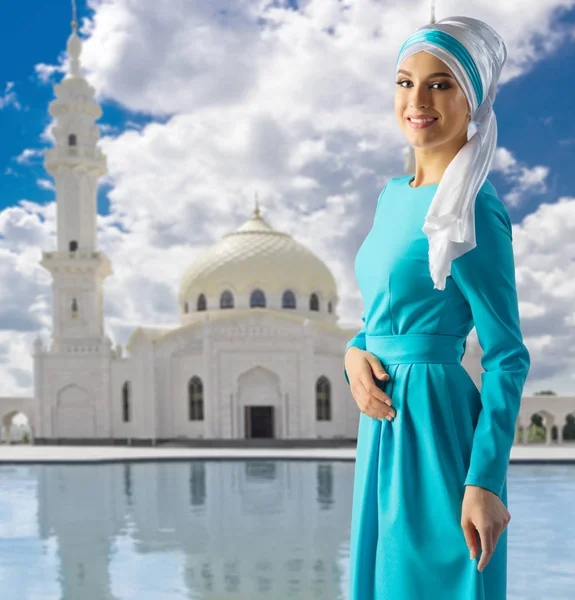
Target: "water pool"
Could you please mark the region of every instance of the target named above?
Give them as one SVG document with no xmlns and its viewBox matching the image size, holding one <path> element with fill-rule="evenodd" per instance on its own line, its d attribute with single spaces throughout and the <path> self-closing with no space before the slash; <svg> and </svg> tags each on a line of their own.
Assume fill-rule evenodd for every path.
<svg viewBox="0 0 575 600">
<path fill-rule="evenodd" d="M 66 465 L 0 465 L 0 599 L 7 600 L 347 600 L 349 533 L 354 462 L 259 460 L 184 461 Z M 575 465 L 512 465 L 508 473 L 509 507 L 512 517 L 509 527 L 509 600 L 567 600 L 575 598 L 575 525 L 572 517 L 575 498 Z"/>
</svg>

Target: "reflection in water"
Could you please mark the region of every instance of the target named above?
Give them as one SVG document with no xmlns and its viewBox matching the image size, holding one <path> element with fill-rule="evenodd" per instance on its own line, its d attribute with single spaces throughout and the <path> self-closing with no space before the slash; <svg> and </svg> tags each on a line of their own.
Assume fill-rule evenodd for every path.
<svg viewBox="0 0 575 600">
<path fill-rule="evenodd" d="M 353 482 L 353 462 L 251 461 L 224 461 L 220 460 L 79 465 L 0 466 L 0 598 L 8 600 L 184 600 L 253 600 L 262 599 L 343 600 L 348 597 L 349 530 Z M 568 517 L 575 492 L 575 465 L 548 466 L 511 465 L 509 475 L 510 510 L 513 516 L 509 532 L 509 600 L 569 597 L 575 583 L 572 576 L 574 527 Z M 537 570 L 537 579 L 526 576 Z"/>
<path fill-rule="evenodd" d="M 26 535 L 37 557 L 51 545 L 54 561 L 37 560 L 33 570 L 42 573 L 43 584 L 35 598 L 78 600 L 185 598 L 201 600 L 254 599 L 303 599 L 334 600 L 344 597 L 345 583 L 339 566 L 349 535 L 354 463 L 250 460 L 246 461 L 193 461 L 0 467 L 1 502 L 12 504 L 26 490 L 28 502 L 22 521 L 35 524 L 34 530 Z M 24 566 L 10 559 L 7 565 L 14 581 L 21 580 Z M 7 600 L 24 600 L 31 593 L 17 588 Z M 0 515 L 0 527 L 3 519 L 11 520 L 9 508 Z M 0 586 L 7 584 L 0 570 Z"/>
<path fill-rule="evenodd" d="M 332 506 L 334 502 L 333 493 L 333 470 L 330 464 L 319 464 L 317 470 L 317 503 L 319 508 L 323 510 L 329 510 Z"/>
<path fill-rule="evenodd" d="M 190 473 L 189 477 L 190 487 L 190 502 L 192 506 L 202 506 L 206 500 L 206 466 L 205 462 L 198 461 L 190 463 Z"/>
<path fill-rule="evenodd" d="M 130 506 L 132 505 L 132 472 L 130 463 L 124 463 L 124 492 L 126 499 L 127 504 Z"/>
</svg>

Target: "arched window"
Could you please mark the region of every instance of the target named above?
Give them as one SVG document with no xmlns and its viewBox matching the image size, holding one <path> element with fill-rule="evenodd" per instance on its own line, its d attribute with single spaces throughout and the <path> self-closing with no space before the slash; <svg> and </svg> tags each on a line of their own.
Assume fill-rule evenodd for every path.
<svg viewBox="0 0 575 600">
<path fill-rule="evenodd" d="M 73 298 L 71 304 L 71 310 L 72 318 L 77 318 L 78 314 L 78 306 L 77 299 L 75 298 Z"/>
<path fill-rule="evenodd" d="M 252 292 L 250 299 L 250 308 L 259 307 L 266 307 L 266 302 L 265 295 L 263 291 L 259 289 L 257 289 Z"/>
<path fill-rule="evenodd" d="M 330 300 L 328 303 L 328 313 L 332 314 L 332 303 Z"/>
<path fill-rule="evenodd" d="M 131 417 L 130 412 L 130 388 L 129 381 L 127 381 L 123 384 L 122 391 L 122 406 L 123 422 L 129 422 Z"/>
<path fill-rule="evenodd" d="M 73 240 L 69 242 L 69 251 L 71 252 L 75 252 L 78 248 L 78 242 L 75 240 Z"/>
<path fill-rule="evenodd" d="M 229 290 L 225 290 L 220 296 L 220 309 L 230 309 L 234 308 L 234 299 L 232 294 Z"/>
<path fill-rule="evenodd" d="M 319 302 L 318 297 L 316 293 L 312 293 L 310 297 L 310 304 L 309 306 L 310 310 L 315 311 L 319 311 Z"/>
<path fill-rule="evenodd" d="M 68 137 L 68 146 L 76 146 L 77 144 L 77 138 L 76 134 L 69 134 Z"/>
<path fill-rule="evenodd" d="M 206 309 L 206 298 L 204 294 L 203 293 L 198 296 L 197 305 L 197 311 L 205 311 Z"/>
<path fill-rule="evenodd" d="M 291 309 L 296 309 L 296 298 L 294 293 L 290 290 L 286 290 L 283 294 L 282 299 L 282 308 Z"/>
<path fill-rule="evenodd" d="M 184 304 L 184 313 L 189 313 L 189 303 L 186 301 Z"/>
<path fill-rule="evenodd" d="M 316 420 L 321 421 L 331 421 L 331 387 L 329 381 L 324 375 L 318 378 L 316 385 Z"/>
<path fill-rule="evenodd" d="M 188 388 L 188 395 L 189 421 L 203 421 L 204 417 L 203 404 L 203 385 L 201 379 L 194 375 L 189 381 Z"/>
</svg>

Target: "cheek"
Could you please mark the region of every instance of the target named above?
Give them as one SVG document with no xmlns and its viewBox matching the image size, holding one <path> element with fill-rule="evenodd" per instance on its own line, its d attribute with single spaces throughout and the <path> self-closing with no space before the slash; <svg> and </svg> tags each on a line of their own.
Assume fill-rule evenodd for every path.
<svg viewBox="0 0 575 600">
<path fill-rule="evenodd" d="M 395 113 L 398 119 L 401 120 L 403 115 L 405 111 L 405 102 L 403 102 L 401 98 L 396 94 L 394 97 L 394 107 Z"/>
<path fill-rule="evenodd" d="M 466 98 L 462 93 L 460 93 L 453 95 L 446 95 L 443 99 L 441 110 L 443 111 L 446 116 L 449 116 L 450 121 L 455 121 L 459 122 L 461 119 L 466 120 L 466 115 L 469 110 Z"/>
</svg>

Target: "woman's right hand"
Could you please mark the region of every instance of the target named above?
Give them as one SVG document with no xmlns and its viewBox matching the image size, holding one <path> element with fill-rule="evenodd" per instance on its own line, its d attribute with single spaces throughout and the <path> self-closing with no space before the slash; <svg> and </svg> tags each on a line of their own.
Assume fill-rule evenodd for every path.
<svg viewBox="0 0 575 600">
<path fill-rule="evenodd" d="M 379 388 L 374 380 L 374 376 L 383 381 L 389 380 L 389 376 L 383 368 L 378 358 L 374 355 L 355 346 L 351 346 L 345 353 L 344 362 L 350 383 L 351 393 L 361 412 L 371 417 L 379 420 L 385 418 L 391 421 L 397 412 L 391 406 L 391 398 Z"/>
</svg>

